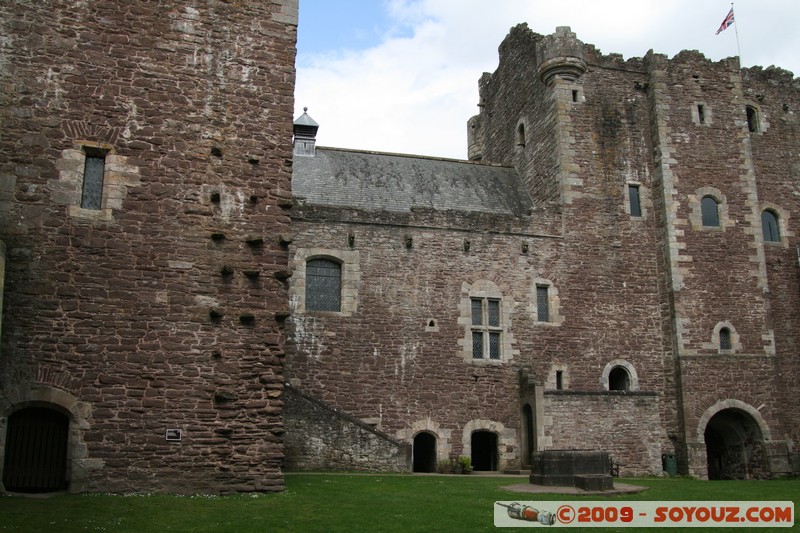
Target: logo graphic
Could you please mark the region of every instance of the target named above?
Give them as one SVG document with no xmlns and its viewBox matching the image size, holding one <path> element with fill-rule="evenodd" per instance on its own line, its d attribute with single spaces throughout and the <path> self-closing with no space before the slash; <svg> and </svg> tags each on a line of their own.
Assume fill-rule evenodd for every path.
<svg viewBox="0 0 800 533">
<path fill-rule="evenodd" d="M 508 505 L 498 502 L 496 504 L 507 509 L 508 516 L 514 519 L 532 522 L 537 522 L 543 525 L 553 525 L 556 520 L 556 516 L 552 512 L 541 510 L 515 502 Z"/>
</svg>

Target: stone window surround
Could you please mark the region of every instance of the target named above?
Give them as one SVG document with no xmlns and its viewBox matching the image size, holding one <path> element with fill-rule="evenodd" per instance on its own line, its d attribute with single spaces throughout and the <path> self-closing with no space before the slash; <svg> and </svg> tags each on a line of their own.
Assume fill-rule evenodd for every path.
<svg viewBox="0 0 800 533">
<path fill-rule="evenodd" d="M 761 213 L 766 210 L 774 212 L 777 217 L 780 241 L 764 241 L 764 244 L 770 246 L 779 246 L 787 249 L 789 245 L 789 237 L 794 237 L 795 233 L 789 230 L 789 220 L 792 215 L 777 205 L 770 202 L 763 202 L 759 214 L 759 223 L 760 221 Z M 763 227 L 760 233 L 763 240 Z"/>
<path fill-rule="evenodd" d="M 54 203 L 68 206 L 69 217 L 90 221 L 113 221 L 113 211 L 121 209 L 129 187 L 140 186 L 139 168 L 127 163 L 127 158 L 117 154 L 114 146 L 106 143 L 84 140 L 76 140 L 71 148 L 63 150 L 57 163 L 58 179 L 48 180 L 48 188 L 51 192 L 51 198 Z M 102 196 L 100 209 L 86 209 L 81 207 L 86 153 L 86 149 L 102 150 L 106 152 Z"/>
<path fill-rule="evenodd" d="M 560 313 L 560 300 L 557 288 L 551 280 L 542 278 L 535 278 L 531 284 L 529 301 L 530 301 L 529 311 L 533 320 L 539 325 L 561 326 L 565 318 Z M 548 321 L 540 321 L 538 316 L 537 295 L 537 287 L 547 287 L 548 298 L 549 316 Z"/>
<path fill-rule="evenodd" d="M 633 220 L 643 220 L 647 218 L 648 210 L 651 205 L 649 188 L 640 181 L 633 180 L 629 180 L 625 183 L 624 188 L 623 195 L 625 203 L 625 212 Z M 640 216 L 632 216 L 631 213 L 630 203 L 629 186 L 634 186 L 638 187 L 639 191 Z"/>
<path fill-rule="evenodd" d="M 569 389 L 569 381 L 570 383 L 568 365 L 559 363 L 555 363 L 551 365 L 546 382 L 543 387 L 547 390 L 558 390 L 557 385 L 557 372 L 562 372 L 562 390 L 566 390 Z"/>
<path fill-rule="evenodd" d="M 347 250 L 323 248 L 298 248 L 295 253 L 291 265 L 293 273 L 290 284 L 290 305 L 295 313 L 303 314 L 342 316 L 351 316 L 357 311 L 358 303 L 358 286 L 360 279 L 359 252 L 354 250 Z M 342 269 L 341 291 L 342 289 L 340 311 L 306 311 L 305 306 L 306 262 L 311 259 L 319 259 L 321 258 L 328 259 L 340 262 Z"/>
<path fill-rule="evenodd" d="M 767 130 L 769 125 L 765 114 L 757 103 L 749 100 L 745 102 L 745 111 L 744 128 L 751 134 L 764 134 Z M 755 112 L 756 126 L 756 130 L 752 132 L 749 131 L 749 122 L 747 118 L 747 108 L 752 108 Z"/>
<path fill-rule="evenodd" d="M 695 101 L 691 108 L 691 118 L 693 123 L 698 126 L 710 127 L 712 123 L 712 118 L 713 116 L 711 107 L 705 101 Z M 703 119 L 701 123 L 699 109 L 702 105 L 703 111 Z"/>
<path fill-rule="evenodd" d="M 464 333 L 458 342 L 462 359 L 473 366 L 490 366 L 499 365 L 511 361 L 518 351 L 512 348 L 514 341 L 513 334 L 511 333 L 513 304 L 509 298 L 504 298 L 502 292 L 498 286 L 489 280 L 480 280 L 472 284 L 463 283 L 459 305 L 459 313 L 458 324 L 462 326 Z M 501 336 L 500 359 L 495 359 L 484 358 L 478 359 L 473 358 L 472 347 L 472 299 L 491 299 L 500 301 L 500 318 Z"/>
<path fill-rule="evenodd" d="M 502 307 L 502 299 L 496 298 L 473 297 L 471 299 L 471 304 L 479 303 L 481 308 L 480 317 L 480 322 L 476 324 L 474 315 L 472 324 L 473 342 L 473 359 L 491 359 L 498 360 L 502 358 L 502 341 L 503 337 L 502 324 L 503 312 Z M 497 357 L 492 357 L 491 340 L 492 334 L 497 335 L 499 339 L 499 343 Z M 482 346 L 479 356 L 476 357 L 475 351 L 474 338 L 476 333 L 481 334 Z M 497 305 L 498 313 L 497 324 L 492 324 L 490 308 L 491 309 L 493 303 Z"/>
<path fill-rule="evenodd" d="M 687 198 L 690 210 L 689 219 L 693 229 L 705 231 L 724 231 L 726 228 L 735 226 L 735 221 L 731 220 L 728 213 L 728 208 L 726 196 L 718 189 L 711 187 L 701 187 L 696 190 L 694 194 L 689 194 Z M 701 200 L 708 196 L 712 197 L 717 203 L 719 219 L 719 226 L 704 226 L 702 222 Z"/>
<path fill-rule="evenodd" d="M 712 333 L 710 343 L 704 343 L 703 348 L 715 351 L 721 355 L 732 355 L 736 353 L 741 353 L 742 349 L 740 341 L 740 337 L 733 325 L 728 321 L 721 321 L 716 324 Z M 727 328 L 730 333 L 731 349 L 722 350 L 720 346 L 720 332 L 723 328 Z"/>
<path fill-rule="evenodd" d="M 614 368 L 621 367 L 627 371 L 629 378 L 629 386 L 628 391 L 639 391 L 639 378 L 634 366 L 626 360 L 622 359 L 615 359 L 606 364 L 602 373 L 600 380 L 600 384 L 603 386 L 604 390 L 609 390 L 609 375 Z"/>
</svg>

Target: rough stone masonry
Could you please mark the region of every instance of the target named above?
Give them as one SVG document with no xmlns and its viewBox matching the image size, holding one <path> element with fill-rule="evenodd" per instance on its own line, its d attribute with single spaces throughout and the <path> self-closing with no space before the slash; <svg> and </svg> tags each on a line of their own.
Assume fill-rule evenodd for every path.
<svg viewBox="0 0 800 533">
<path fill-rule="evenodd" d="M 0 7 L 2 113 L 3 133 L 0 144 L 0 237 L 5 245 L 5 306 L 0 364 L 0 466 L 5 490 L 224 492 L 282 490 L 282 397 L 287 254 L 285 239 L 289 232 L 292 121 L 297 0 L 258 2 L 79 2 L 54 0 L 5 2 Z M 53 438 L 40 452 L 54 456 L 49 472 L 34 471 L 19 452 Z"/>
</svg>

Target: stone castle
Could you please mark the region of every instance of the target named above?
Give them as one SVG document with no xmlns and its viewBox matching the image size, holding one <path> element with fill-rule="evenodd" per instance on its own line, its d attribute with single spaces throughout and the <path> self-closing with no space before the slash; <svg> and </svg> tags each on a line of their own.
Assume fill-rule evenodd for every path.
<svg viewBox="0 0 800 533">
<path fill-rule="evenodd" d="M 3 134 L 0 138 L 0 212 L 4 284 L 0 365 L 0 491 L 281 491 L 283 468 L 430 472 L 451 458 L 468 455 L 477 471 L 518 471 L 528 469 L 532 452 L 551 449 L 607 450 L 623 475 L 677 473 L 712 479 L 772 477 L 797 471 L 800 276 L 794 214 L 800 212 L 800 84 L 783 69 L 740 68 L 734 59 L 713 63 L 696 52 L 624 60 L 582 43 L 567 27 L 543 37 L 517 25 L 500 46 L 498 69 L 480 78 L 480 113 L 468 121 L 469 161 L 316 147 L 317 123 L 307 114 L 292 120 L 297 2 L 109 3 L 81 7 L 72 1 L 0 5 Z"/>
</svg>

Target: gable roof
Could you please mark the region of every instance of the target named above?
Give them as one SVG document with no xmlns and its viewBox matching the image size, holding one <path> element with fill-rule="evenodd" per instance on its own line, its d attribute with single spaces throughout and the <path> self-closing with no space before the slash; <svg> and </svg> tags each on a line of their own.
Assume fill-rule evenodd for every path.
<svg viewBox="0 0 800 533">
<path fill-rule="evenodd" d="M 293 163 L 292 189 L 295 199 L 306 204 L 399 212 L 407 212 L 414 208 L 424 208 L 523 216 L 528 215 L 533 203 L 515 168 L 456 160 L 318 147 L 315 156 L 295 156 Z"/>
</svg>

